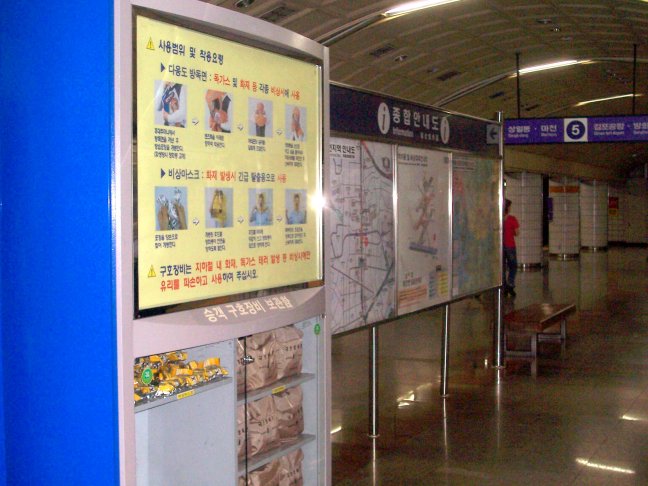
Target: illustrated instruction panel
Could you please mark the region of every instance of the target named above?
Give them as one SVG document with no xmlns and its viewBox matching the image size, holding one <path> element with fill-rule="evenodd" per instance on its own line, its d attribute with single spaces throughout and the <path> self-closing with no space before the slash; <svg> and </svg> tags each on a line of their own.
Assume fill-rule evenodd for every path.
<svg viewBox="0 0 648 486">
<path fill-rule="evenodd" d="M 321 116 L 321 69 L 317 65 L 139 16 L 137 20 L 137 95 L 136 220 L 138 289 L 139 309 L 144 309 L 313 281 L 321 278 L 320 218 Z"/>
<path fill-rule="evenodd" d="M 442 152 L 399 146 L 397 179 L 398 191 L 398 229 L 397 233 L 398 255 L 398 314 L 400 315 L 433 306 L 449 300 L 450 252 L 450 232 L 449 205 L 450 183 L 450 156 Z"/>
</svg>

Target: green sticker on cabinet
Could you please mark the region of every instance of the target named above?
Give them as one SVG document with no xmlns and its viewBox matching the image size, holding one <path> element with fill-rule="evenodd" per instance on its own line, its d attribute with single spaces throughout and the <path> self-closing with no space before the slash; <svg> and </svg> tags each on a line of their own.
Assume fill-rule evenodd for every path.
<svg viewBox="0 0 648 486">
<path fill-rule="evenodd" d="M 317 323 L 314 327 L 314 333 L 315 335 L 319 335 L 321 331 L 321 327 L 319 323 Z"/>
<path fill-rule="evenodd" d="M 141 382 L 146 385 L 149 385 L 152 381 L 153 377 L 153 373 L 151 369 L 151 368 L 146 367 L 142 372 L 141 377 Z"/>
</svg>

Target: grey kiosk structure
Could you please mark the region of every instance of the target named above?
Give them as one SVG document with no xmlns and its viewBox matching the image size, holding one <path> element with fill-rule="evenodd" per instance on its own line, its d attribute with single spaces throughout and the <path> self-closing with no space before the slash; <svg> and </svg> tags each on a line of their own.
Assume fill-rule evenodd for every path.
<svg viewBox="0 0 648 486">
<path fill-rule="evenodd" d="M 305 485 L 330 484 L 329 406 L 329 334 L 324 316 L 322 209 L 315 204 L 322 192 L 322 149 L 328 145 L 328 51 L 321 45 L 279 27 L 198 1 L 124 0 L 116 2 L 115 144 L 116 152 L 116 252 L 118 327 L 120 466 L 122 485 L 184 484 L 230 486 L 247 483 L 256 474 L 301 474 Z M 278 379 L 267 362 L 283 352 L 279 329 L 289 329 L 293 338 L 290 349 L 293 369 Z M 291 189 L 300 189 L 310 200 L 299 225 L 289 226 L 278 207 L 293 200 Z M 299 405 L 288 411 L 293 431 L 288 439 L 273 429 L 283 420 L 273 401 L 299 389 Z M 246 363 L 261 362 L 263 381 L 252 384 Z M 229 209 L 217 215 L 215 190 L 228 201 Z M 273 203 L 276 212 L 261 225 L 255 217 Z M 261 400 L 273 411 L 259 417 Z M 257 336 L 264 336 L 264 348 L 259 351 Z M 287 473 L 284 458 L 293 457 Z M 230 94 L 232 110 L 223 99 Z M 264 128 L 253 132 L 253 123 Z"/>
</svg>

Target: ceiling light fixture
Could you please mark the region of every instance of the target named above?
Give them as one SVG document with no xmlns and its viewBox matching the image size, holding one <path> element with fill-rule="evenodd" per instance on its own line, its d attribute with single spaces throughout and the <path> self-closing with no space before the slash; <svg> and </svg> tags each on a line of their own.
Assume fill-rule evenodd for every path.
<svg viewBox="0 0 648 486">
<path fill-rule="evenodd" d="M 575 461 L 582 465 L 596 469 L 627 474 L 635 474 L 635 471 L 633 470 L 611 466 L 603 464 L 593 463 L 586 459 L 579 458 Z"/>
<path fill-rule="evenodd" d="M 459 1 L 460 0 L 419 0 L 405 3 L 397 6 L 384 12 L 383 16 L 389 17 L 407 14 L 420 10 L 428 8 L 442 5 L 452 3 Z"/>
<path fill-rule="evenodd" d="M 589 100 L 576 103 L 574 106 L 577 107 L 583 106 L 589 104 L 607 101 L 619 99 L 624 98 L 632 97 L 634 95 L 632 93 L 628 94 L 614 96 L 603 98 Z M 642 94 L 636 94 L 637 97 L 642 96 Z"/>
<path fill-rule="evenodd" d="M 629 421 L 648 421 L 647 419 L 642 418 L 635 416 L 627 414 L 624 414 L 621 418 L 621 419 Z M 639 155 L 637 153 L 632 153 L 631 157 L 635 158 Z"/>
<path fill-rule="evenodd" d="M 568 60 L 563 61 L 555 62 L 530 67 L 519 70 L 521 75 L 536 72 L 552 69 L 569 66 L 582 63 L 588 61 Z"/>
<path fill-rule="evenodd" d="M 249 6 L 253 4 L 255 0 L 239 0 L 234 3 L 235 7 L 240 9 L 249 7 Z"/>
</svg>

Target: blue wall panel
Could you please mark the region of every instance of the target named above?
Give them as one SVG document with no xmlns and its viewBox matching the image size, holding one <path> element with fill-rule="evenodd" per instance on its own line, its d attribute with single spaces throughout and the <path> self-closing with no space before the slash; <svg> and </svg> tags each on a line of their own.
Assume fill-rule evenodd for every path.
<svg viewBox="0 0 648 486">
<path fill-rule="evenodd" d="M 118 483 L 116 363 L 113 256 L 110 198 L 113 113 L 113 3 L 106 0 L 57 2 L 36 0 L 29 2 L 4 2 L 2 18 L 0 97 L 4 111 L 0 143 L 2 151 L 2 295 L 3 385 L 7 484 L 14 485 L 113 485 Z"/>
</svg>

